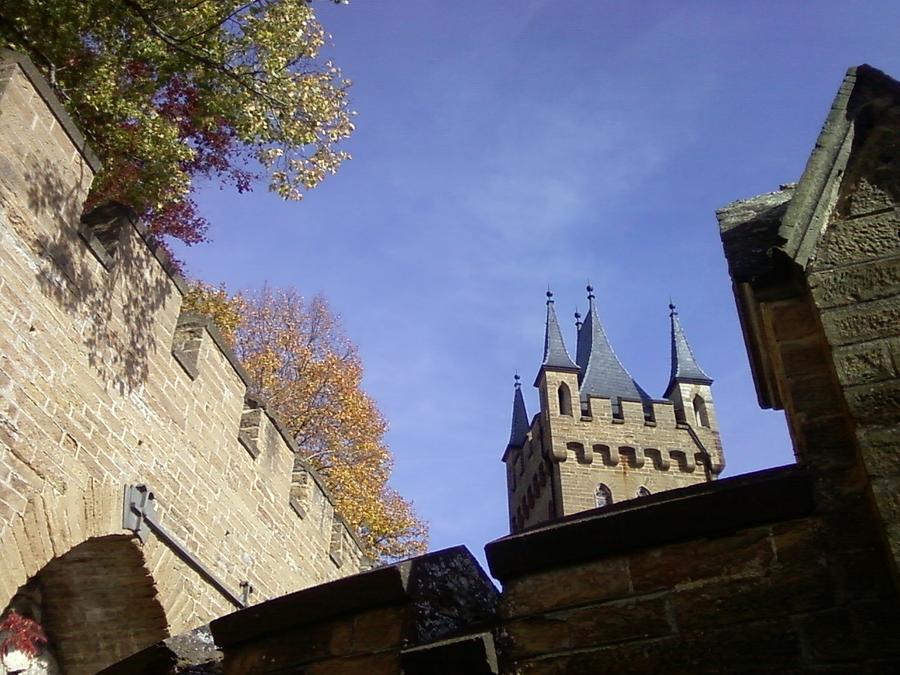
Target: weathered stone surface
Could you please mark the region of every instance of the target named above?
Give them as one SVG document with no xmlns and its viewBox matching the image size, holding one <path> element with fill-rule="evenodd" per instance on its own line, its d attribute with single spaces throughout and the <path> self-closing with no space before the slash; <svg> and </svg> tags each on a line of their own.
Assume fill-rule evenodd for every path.
<svg viewBox="0 0 900 675">
<path fill-rule="evenodd" d="M 827 569 L 803 566 L 798 568 L 785 568 L 774 570 L 770 576 L 756 579 L 736 579 L 716 585 L 710 585 L 675 592 L 672 596 L 675 619 L 680 630 L 707 629 L 725 625 L 811 611 L 833 606 L 833 593 Z"/>
<path fill-rule="evenodd" d="M 900 256 L 884 257 L 883 249 L 878 257 L 865 263 L 831 269 L 810 274 L 809 278 L 810 288 L 817 305 L 823 309 L 892 297 L 900 293 Z M 895 234 L 900 224 L 893 224 Z"/>
<path fill-rule="evenodd" d="M 774 554 L 768 526 L 739 532 L 732 536 L 700 540 L 658 548 L 629 556 L 629 567 L 633 589 L 636 593 L 721 582 L 734 579 L 759 577 L 767 573 L 774 561 Z"/>
<path fill-rule="evenodd" d="M 864 424 L 873 423 L 880 426 L 900 423 L 900 377 L 873 384 L 865 384 L 849 387 L 845 389 L 846 400 L 858 422 Z"/>
<path fill-rule="evenodd" d="M 835 366 L 840 383 L 846 386 L 879 382 L 896 378 L 899 374 L 894 359 L 894 355 L 900 347 L 900 336 L 851 346 L 839 347 L 834 350 Z"/>
<path fill-rule="evenodd" d="M 897 286 L 895 261 L 890 260 L 890 256 L 896 256 L 900 251 L 896 234 L 900 225 L 900 210 L 896 203 L 886 205 L 887 211 L 877 212 L 850 220 L 837 220 L 829 223 L 818 252 L 816 260 L 811 269 L 817 271 L 859 263 L 869 263 L 864 267 L 874 267 L 870 261 L 881 260 L 884 272 L 873 271 L 873 276 L 891 286 Z M 844 276 L 839 274 L 838 278 L 842 277 L 851 280 L 849 285 L 862 283 L 863 287 L 871 289 L 879 284 L 867 284 L 850 269 L 844 268 Z"/>
<path fill-rule="evenodd" d="M 896 328 L 900 323 L 900 306 L 895 299 L 889 298 L 871 302 L 862 306 L 858 305 L 823 311 L 822 320 L 829 342 L 835 346 L 896 336 Z"/>
<path fill-rule="evenodd" d="M 631 640 L 645 639 L 662 637 L 673 633 L 674 627 L 670 621 L 668 601 L 664 598 L 655 597 L 647 599 L 631 599 L 601 604 L 563 612 L 554 612 L 504 623 L 505 641 L 509 646 L 507 652 L 509 657 L 516 660 L 529 656 L 566 650 L 574 650 Z"/>
<path fill-rule="evenodd" d="M 557 571 L 541 573 L 514 580 L 505 585 L 500 607 L 501 615 L 510 618 L 528 615 L 564 607 L 576 607 L 584 604 L 600 602 L 628 595 L 631 589 L 628 568 L 625 560 L 613 558 L 567 568 L 564 579 Z"/>
<path fill-rule="evenodd" d="M 897 198 L 884 186 L 879 186 L 876 178 L 876 184 L 870 183 L 870 177 L 857 176 L 848 181 L 843 189 L 844 194 L 842 201 L 838 206 L 838 213 L 849 218 L 855 218 L 897 207 Z M 891 162 L 896 161 L 886 153 L 881 153 L 883 159 L 881 166 L 871 167 L 882 173 L 891 173 Z"/>
<path fill-rule="evenodd" d="M 622 673 L 637 675 L 654 675 L 658 673 L 796 673 L 800 662 L 800 647 L 794 630 L 784 621 L 745 623 L 740 631 L 727 630 L 713 630 L 688 633 L 679 637 L 629 643 L 585 651 L 550 655 L 539 659 L 523 660 L 515 664 L 515 673 L 549 675 L 618 675 Z"/>
<path fill-rule="evenodd" d="M 853 432 L 842 414 L 822 417 L 806 417 L 797 424 L 801 432 L 800 439 L 802 446 L 798 449 L 805 463 L 823 470 L 853 467 L 858 460 Z"/>
<path fill-rule="evenodd" d="M 900 439 L 900 425 L 869 425 L 857 431 L 862 448 L 866 466 L 870 475 L 894 478 L 900 477 Z"/>
<path fill-rule="evenodd" d="M 817 328 L 817 321 L 811 306 L 804 302 L 785 301 L 785 302 L 774 303 L 766 308 L 773 328 L 773 334 L 776 340 L 783 341 L 801 339 L 816 332 Z"/>
</svg>

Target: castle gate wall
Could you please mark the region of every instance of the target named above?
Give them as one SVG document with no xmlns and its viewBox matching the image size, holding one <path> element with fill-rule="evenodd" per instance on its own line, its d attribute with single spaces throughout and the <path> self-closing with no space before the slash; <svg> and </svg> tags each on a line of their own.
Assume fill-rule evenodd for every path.
<svg viewBox="0 0 900 675">
<path fill-rule="evenodd" d="M 134 535 L 123 527 L 123 498 L 125 485 L 148 484 L 155 496 L 158 523 L 195 561 L 152 532 L 135 541 L 149 571 L 168 632 L 177 633 L 231 611 L 247 585 L 253 603 L 358 571 L 363 561 L 358 541 L 334 509 L 330 496 L 313 470 L 296 463 L 291 440 L 259 403 L 245 399 L 248 380 L 212 329 L 194 317 L 181 316 L 182 286 L 135 222 L 114 210 L 87 226 L 78 219 L 98 162 L 29 63 L 6 53 L 0 61 L 0 610 L 27 581 L 83 543 L 98 537 Z M 212 575 L 232 597 L 209 582 Z"/>
</svg>

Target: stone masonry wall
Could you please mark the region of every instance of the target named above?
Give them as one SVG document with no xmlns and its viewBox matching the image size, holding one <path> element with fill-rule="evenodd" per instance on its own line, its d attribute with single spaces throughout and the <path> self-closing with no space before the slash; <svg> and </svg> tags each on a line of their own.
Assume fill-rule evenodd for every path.
<svg viewBox="0 0 900 675">
<path fill-rule="evenodd" d="M 900 92 L 894 82 L 893 101 L 877 99 L 868 104 L 870 111 L 863 111 L 856 125 L 853 153 L 815 258 L 809 266 L 808 281 L 830 350 L 842 394 L 855 423 L 855 435 L 870 482 L 870 488 L 896 561 L 900 561 L 900 356 L 900 106 Z"/>
<path fill-rule="evenodd" d="M 171 640 L 117 664 L 103 675 L 173 675 L 180 672 L 202 673 L 278 673 L 404 675 L 576 675 L 686 673 L 880 674 L 897 672 L 900 662 L 900 601 L 881 552 L 842 551 L 835 548 L 835 529 L 818 515 L 815 479 L 800 467 L 783 467 L 671 491 L 579 514 L 489 543 L 485 549 L 490 570 L 504 584 L 496 609 L 493 590 L 482 573 L 452 549 L 305 590 L 213 621 L 207 650 L 192 656 Z M 849 537 L 866 522 L 847 522 L 842 532 Z M 396 587 L 404 578 L 427 594 Z"/>
<path fill-rule="evenodd" d="M 334 510 L 330 496 L 313 471 L 296 461 L 290 439 L 259 403 L 245 398 L 248 380 L 213 331 L 194 317 L 181 316 L 182 286 L 148 245 L 138 226 L 122 213 L 96 217 L 91 227 L 79 223 L 80 209 L 98 163 L 30 65 L 5 53 L 0 64 L 0 610 L 28 579 L 36 576 L 50 562 L 90 538 L 123 534 L 123 486 L 145 482 L 155 491 L 161 524 L 237 596 L 243 581 L 253 585 L 252 603 L 359 571 L 362 561 L 358 541 Z M 177 633 L 232 610 L 232 604 L 168 546 L 153 535 L 141 548 L 170 632 Z"/>
<path fill-rule="evenodd" d="M 692 536 L 684 536 L 687 526 L 672 521 L 670 505 L 649 508 L 644 519 L 636 513 L 621 512 L 607 517 L 606 527 L 592 528 L 574 521 L 556 531 L 521 535 L 521 542 L 496 542 L 487 547 L 493 573 L 505 583 L 499 610 L 500 672 L 540 675 L 626 673 L 891 673 L 900 661 L 894 636 L 900 627 L 897 596 L 881 556 L 861 553 L 849 558 L 832 549 L 827 526 L 813 514 L 742 527 L 728 534 L 715 532 L 725 523 L 713 524 L 714 515 Z M 704 521 L 703 512 L 722 513 L 762 509 L 758 502 L 705 505 L 699 496 L 677 519 Z M 559 562 L 525 562 L 512 572 L 499 560 L 498 549 L 515 546 L 514 554 L 523 559 L 549 547 L 561 552 Z M 641 525 L 659 528 L 650 535 L 621 534 Z M 608 554 L 574 553 L 575 546 L 607 548 Z M 682 530 L 674 542 L 662 528 Z M 716 490 L 720 482 L 689 489 Z M 769 491 L 770 506 L 780 499 Z M 671 543 L 647 546 L 655 539 Z M 564 556 L 576 559 L 565 565 Z"/>
<path fill-rule="evenodd" d="M 602 483 L 609 487 L 614 502 L 637 498 L 641 486 L 653 493 L 712 480 L 725 466 L 711 394 L 708 386 L 680 385 L 691 398 L 701 392 L 707 402 L 710 427 L 676 420 L 675 405 L 663 401 L 653 403 L 654 421 L 646 420 L 641 403 L 622 401 L 623 418 L 613 418 L 610 400 L 591 396 L 591 416 L 582 416 L 576 408 L 571 415 L 560 414 L 555 393 L 560 383 L 565 382 L 578 401 L 577 380 L 575 374 L 547 371 L 540 385 L 542 412 L 536 418 L 524 447 L 510 455 L 507 470 L 515 475 L 508 479 L 511 531 L 517 531 L 552 518 L 596 508 L 596 488 Z M 555 498 L 549 478 L 555 474 L 558 487 Z M 554 516 L 549 515 L 553 499 Z"/>
</svg>

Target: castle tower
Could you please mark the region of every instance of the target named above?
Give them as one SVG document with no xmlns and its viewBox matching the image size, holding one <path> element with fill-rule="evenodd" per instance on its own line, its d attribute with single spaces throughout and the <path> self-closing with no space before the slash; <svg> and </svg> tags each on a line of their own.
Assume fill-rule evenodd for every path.
<svg viewBox="0 0 900 675">
<path fill-rule="evenodd" d="M 519 376 L 515 378 L 511 435 L 502 459 L 506 465 L 511 533 L 566 515 L 716 478 L 725 467 L 711 390 L 712 380 L 700 367 L 688 343 L 674 305 L 670 305 L 672 362 L 669 383 L 662 398 L 654 399 L 634 379 L 616 355 L 600 321 L 592 286 L 587 286 L 589 307 L 583 323 L 576 312 L 577 337 L 575 362 L 569 356 L 556 314 L 552 293 L 548 290 L 543 359 L 534 383 L 539 392 L 540 412 L 529 422 Z"/>
</svg>

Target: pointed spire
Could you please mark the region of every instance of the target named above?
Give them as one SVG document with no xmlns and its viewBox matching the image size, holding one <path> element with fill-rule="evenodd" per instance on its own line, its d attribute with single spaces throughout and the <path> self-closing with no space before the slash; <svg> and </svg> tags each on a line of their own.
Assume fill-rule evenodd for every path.
<svg viewBox="0 0 900 675">
<path fill-rule="evenodd" d="M 515 382 L 514 387 L 515 391 L 514 395 L 513 412 L 509 445 L 519 447 L 523 446 L 530 427 L 523 395 L 521 389 L 520 377 L 517 372 L 514 377 Z"/>
<path fill-rule="evenodd" d="M 576 359 L 580 372 L 581 396 L 586 399 L 589 395 L 609 397 L 615 405 L 620 398 L 635 400 L 650 401 L 651 397 L 637 384 L 619 360 L 611 346 L 599 319 L 594 300 L 593 288 L 589 283 L 587 289 L 588 293 L 589 309 L 579 332 Z"/>
<path fill-rule="evenodd" d="M 547 310 L 545 334 L 544 353 L 542 367 L 573 369 L 578 369 L 566 349 L 555 311 L 552 291 L 546 291 L 547 299 Z"/>
<path fill-rule="evenodd" d="M 666 390 L 666 397 L 670 393 L 676 381 L 686 381 L 699 384 L 711 384 L 713 380 L 704 372 L 697 362 L 690 347 L 680 323 L 675 306 L 670 299 L 669 303 L 671 327 L 671 369 L 669 385 Z"/>
</svg>

